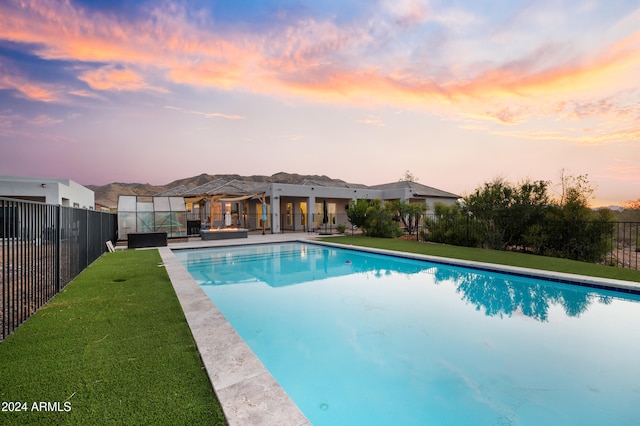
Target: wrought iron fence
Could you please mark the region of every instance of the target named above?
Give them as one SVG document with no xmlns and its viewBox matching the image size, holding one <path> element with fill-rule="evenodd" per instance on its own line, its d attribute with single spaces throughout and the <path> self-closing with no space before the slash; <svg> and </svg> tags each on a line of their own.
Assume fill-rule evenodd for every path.
<svg viewBox="0 0 640 426">
<path fill-rule="evenodd" d="M 472 216 L 453 215 L 453 216 L 425 214 L 419 222 L 418 228 L 411 233 L 418 239 L 454 245 L 474 247 L 519 249 L 525 251 L 537 252 L 541 249 L 540 254 L 572 258 L 619 267 L 634 269 L 640 269 L 640 222 L 613 222 L 591 221 L 574 222 L 570 221 L 546 221 L 537 225 L 539 234 L 529 233 L 527 240 L 520 236 L 512 240 L 506 236 L 512 230 L 497 226 L 494 222 L 479 220 Z M 557 241 L 548 241 L 553 237 Z"/>
<path fill-rule="evenodd" d="M 0 340 L 3 339 L 60 291 L 83 270 L 105 252 L 107 241 L 117 242 L 117 215 L 109 213 L 17 200 L 0 198 L 0 305 L 2 309 L 0 320 Z"/>
<path fill-rule="evenodd" d="M 323 223 L 323 214 L 312 213 L 310 218 L 307 214 L 294 213 L 288 214 L 285 212 L 277 216 L 271 213 L 267 214 L 264 228 L 271 233 L 273 224 L 278 222 L 280 232 L 325 232 L 339 233 L 343 226 L 348 230 L 352 228 L 346 213 L 331 213 L 327 215 L 327 222 Z M 258 231 L 263 229 L 262 215 L 247 213 L 236 213 L 226 214 L 217 214 L 212 217 L 208 217 L 203 221 L 194 215 L 187 217 L 187 223 L 188 235 L 198 235 L 201 228 L 210 226 L 214 229 L 229 227 L 238 227 L 247 229 L 250 231 Z M 208 224 L 210 220 L 212 225 Z"/>
<path fill-rule="evenodd" d="M 609 244 L 610 249 L 606 258 L 607 264 L 620 267 L 640 270 L 640 222 L 614 222 L 615 227 L 610 239 Z"/>
<path fill-rule="evenodd" d="M 342 228 L 351 229 L 352 225 L 349 221 L 346 213 L 328 213 L 325 218 L 321 213 L 312 213 L 310 217 L 303 214 L 286 214 L 286 212 L 280 216 L 280 228 L 282 232 L 305 232 L 336 233 L 341 232 Z"/>
</svg>

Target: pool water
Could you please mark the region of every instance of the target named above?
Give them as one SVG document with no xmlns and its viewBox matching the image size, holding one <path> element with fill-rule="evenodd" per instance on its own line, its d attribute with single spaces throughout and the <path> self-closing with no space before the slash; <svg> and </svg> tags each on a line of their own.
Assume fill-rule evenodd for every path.
<svg viewBox="0 0 640 426">
<path fill-rule="evenodd" d="M 533 425 L 640 424 L 640 296 L 448 265 L 302 243 L 276 244 L 175 251 L 195 279 L 313 425 Z"/>
</svg>

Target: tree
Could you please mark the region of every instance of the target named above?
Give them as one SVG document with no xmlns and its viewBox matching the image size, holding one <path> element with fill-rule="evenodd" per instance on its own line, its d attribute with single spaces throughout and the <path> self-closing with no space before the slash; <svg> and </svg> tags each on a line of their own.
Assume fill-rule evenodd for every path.
<svg viewBox="0 0 640 426">
<path fill-rule="evenodd" d="M 411 182 L 416 182 L 419 180 L 410 170 L 406 170 L 404 176 L 398 180 L 400 181 L 398 182 L 404 182 L 402 181 Z"/>
<path fill-rule="evenodd" d="M 478 245 L 478 233 L 475 228 L 477 221 L 472 219 L 468 212 L 464 211 L 462 207 L 459 203 L 448 205 L 437 201 L 434 206 L 434 214 L 425 218 L 424 230 L 420 233 L 423 240 L 447 244 L 469 246 L 474 247 Z"/>
<path fill-rule="evenodd" d="M 506 248 L 506 235 L 508 223 L 507 218 L 509 206 L 511 205 L 514 191 L 512 185 L 503 178 L 495 178 L 493 181 L 485 183 L 482 187 L 477 188 L 473 193 L 463 198 L 465 210 L 471 213 L 482 224 L 485 243 L 491 248 L 502 249 Z"/>
<path fill-rule="evenodd" d="M 395 216 L 395 211 L 391 206 L 384 203 L 379 199 L 375 199 L 371 204 L 367 210 L 364 230 L 367 236 L 382 238 L 394 238 L 400 236 L 402 233 L 398 221 L 394 220 Z"/>
<path fill-rule="evenodd" d="M 528 228 L 542 220 L 549 203 L 549 198 L 547 189 L 549 184 L 545 181 L 534 181 L 526 180 L 517 185 L 511 184 L 503 178 L 497 178 L 485 184 L 463 199 L 465 210 L 471 213 L 476 220 L 480 221 L 484 234 L 484 241 L 490 248 L 505 249 L 510 246 L 524 246 L 524 236 Z"/>
<path fill-rule="evenodd" d="M 366 218 L 367 209 L 371 206 L 371 201 L 367 199 L 359 199 L 351 201 L 347 210 L 347 216 L 351 224 L 355 226 L 360 229 L 364 229 Z"/>
<path fill-rule="evenodd" d="M 623 206 L 625 210 L 621 213 L 619 213 L 620 221 L 633 221 L 640 222 L 640 197 L 636 200 L 629 200 L 624 202 Z"/>
<path fill-rule="evenodd" d="M 588 174 L 574 176 L 568 173 L 567 169 L 560 169 L 560 180 L 559 184 L 560 188 L 559 193 L 559 198 L 556 203 L 561 206 L 564 206 L 571 203 L 589 208 L 589 200 L 592 199 L 596 188 L 593 184 L 589 182 Z"/>
<path fill-rule="evenodd" d="M 636 210 L 640 210 L 640 198 L 639 198 L 635 200 L 630 200 L 623 202 L 623 207 L 626 209 Z"/>
<path fill-rule="evenodd" d="M 423 239 L 461 245 L 472 245 L 476 243 L 485 247 L 504 250 L 516 248 L 540 254 L 586 261 L 600 261 L 609 250 L 614 229 L 612 212 L 606 209 L 595 212 L 588 206 L 595 190 L 587 175 L 573 176 L 561 170 L 558 195 L 554 200 L 549 194 L 550 183 L 546 181 L 536 181 L 526 180 L 514 185 L 502 178 L 498 178 L 486 183 L 464 198 L 460 211 L 444 206 L 436 205 L 434 218 L 426 221 Z"/>
<path fill-rule="evenodd" d="M 387 206 L 402 223 L 406 231 L 411 234 L 416 232 L 420 217 L 426 212 L 427 208 L 426 203 L 410 203 L 398 200 L 387 202 Z"/>
<path fill-rule="evenodd" d="M 576 176 L 568 175 L 562 170 L 560 183 L 561 187 L 560 196 L 549 210 L 546 217 L 544 233 L 546 247 L 542 250 L 543 254 L 548 254 L 577 260 L 590 261 L 599 261 L 608 250 L 608 243 L 613 231 L 613 214 L 607 209 L 601 209 L 596 213 L 588 206 L 596 187 L 589 182 L 587 175 L 580 175 Z"/>
<path fill-rule="evenodd" d="M 515 191 L 513 204 L 510 209 L 510 214 L 513 239 L 512 245 L 521 247 L 525 250 L 526 244 L 525 236 L 531 227 L 539 224 L 543 221 L 551 202 L 548 194 L 549 182 L 540 180 L 534 181 L 524 180 Z"/>
<path fill-rule="evenodd" d="M 365 235 L 374 237 L 391 238 L 396 237 L 402 234 L 398 221 L 394 220 L 396 213 L 390 203 L 386 204 L 380 199 L 369 200 L 363 199 L 352 200 L 347 210 L 347 214 L 351 223 L 361 229 Z"/>
</svg>

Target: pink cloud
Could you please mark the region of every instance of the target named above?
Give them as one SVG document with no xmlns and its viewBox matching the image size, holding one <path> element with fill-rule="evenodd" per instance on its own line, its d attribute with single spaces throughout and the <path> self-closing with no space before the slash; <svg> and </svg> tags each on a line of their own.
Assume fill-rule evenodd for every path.
<svg viewBox="0 0 640 426">
<path fill-rule="evenodd" d="M 133 22 L 109 15 L 89 12 L 68 2 L 31 0 L 20 3 L 0 2 L 0 38 L 41 45 L 39 53 L 44 58 L 73 59 L 81 61 L 101 61 L 110 64 L 96 70 L 79 72 L 78 77 L 95 90 L 164 90 L 157 76 L 166 78 L 167 82 L 228 90 L 239 89 L 257 93 L 299 98 L 317 102 L 343 103 L 364 106 L 387 105 L 440 112 L 509 125 L 523 125 L 534 115 L 551 116 L 561 120 L 582 120 L 596 117 L 614 123 L 616 114 L 629 116 L 629 104 L 638 103 L 638 94 L 624 106 L 609 101 L 612 92 L 623 91 L 634 85 L 640 72 L 640 31 L 588 55 L 566 55 L 565 46 L 546 44 L 507 63 L 497 62 L 473 73 L 474 64 L 442 64 L 445 71 L 434 74 L 402 62 L 377 62 L 376 51 L 376 42 L 364 27 L 341 27 L 330 21 L 305 20 L 261 34 L 228 32 L 224 34 L 207 31 L 190 21 L 181 6 L 165 4 L 149 11 L 149 18 Z M 55 91 L 46 86 L 4 77 L 0 82 L 1 87 L 13 88 L 28 98 L 50 102 L 59 98 Z M 397 7 L 394 17 L 409 24 L 439 17 L 429 15 L 424 2 L 408 1 L 397 5 L 390 3 L 386 7 Z M 607 129 L 604 123 L 597 136 L 586 134 L 580 136 L 540 133 L 535 137 L 564 137 L 572 140 L 596 142 L 607 137 L 625 141 L 637 132 L 626 128 Z M 458 12 L 447 19 L 461 22 L 473 18 Z M 520 134 L 531 137 L 524 129 Z"/>
<path fill-rule="evenodd" d="M 63 121 L 59 119 L 55 119 L 46 115 L 39 115 L 29 120 L 28 119 L 28 123 L 39 127 L 48 126 L 54 125 L 62 122 Z"/>
<path fill-rule="evenodd" d="M 152 90 L 165 92 L 165 89 L 153 87 L 144 82 L 143 78 L 137 73 L 129 69 L 119 69 L 112 66 L 108 66 L 99 69 L 85 72 L 78 77 L 80 80 L 84 81 L 92 88 L 98 90 L 130 90 L 134 91 L 141 90 Z"/>
<path fill-rule="evenodd" d="M 61 99 L 56 90 L 50 85 L 31 82 L 23 78 L 17 77 L 4 76 L 0 78 L 0 88 L 10 89 L 15 90 L 19 93 L 21 97 L 32 100 L 43 102 L 55 102 Z"/>
<path fill-rule="evenodd" d="M 607 169 L 613 173 L 607 177 L 611 178 L 610 179 L 626 181 L 636 181 L 640 182 L 640 167 L 634 166 L 615 166 Z"/>
<path fill-rule="evenodd" d="M 369 117 L 362 119 L 358 120 L 359 123 L 368 125 L 372 125 L 378 127 L 382 127 L 385 125 L 383 121 L 376 117 Z"/>
<path fill-rule="evenodd" d="M 626 128 L 611 130 L 604 128 L 590 128 L 574 129 L 564 128 L 552 131 L 546 130 L 534 130 L 528 129 L 508 131 L 497 130 L 492 133 L 500 134 L 521 139 L 556 141 L 564 141 L 573 143 L 579 145 L 591 146 L 602 145 L 610 145 L 620 143 L 640 141 L 640 122 Z"/>
<path fill-rule="evenodd" d="M 23 76 L 19 75 L 18 71 L 9 65 L 5 64 L 0 61 L 0 89 L 14 90 L 19 93 L 20 97 L 27 99 L 44 102 L 54 102 L 60 100 L 60 97 L 57 88 L 49 84 L 32 82 Z"/>
</svg>

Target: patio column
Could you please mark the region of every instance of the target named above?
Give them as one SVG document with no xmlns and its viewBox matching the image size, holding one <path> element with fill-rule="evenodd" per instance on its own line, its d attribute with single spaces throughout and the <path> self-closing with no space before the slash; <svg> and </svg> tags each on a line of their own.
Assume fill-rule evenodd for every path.
<svg viewBox="0 0 640 426">
<path fill-rule="evenodd" d="M 280 203 L 281 201 L 279 195 L 271 198 L 271 225 L 272 233 L 281 233 L 280 220 Z"/>
<path fill-rule="evenodd" d="M 308 208 L 307 206 L 307 230 L 313 230 L 314 223 L 315 203 L 315 195 L 311 195 L 307 197 Z"/>
</svg>

